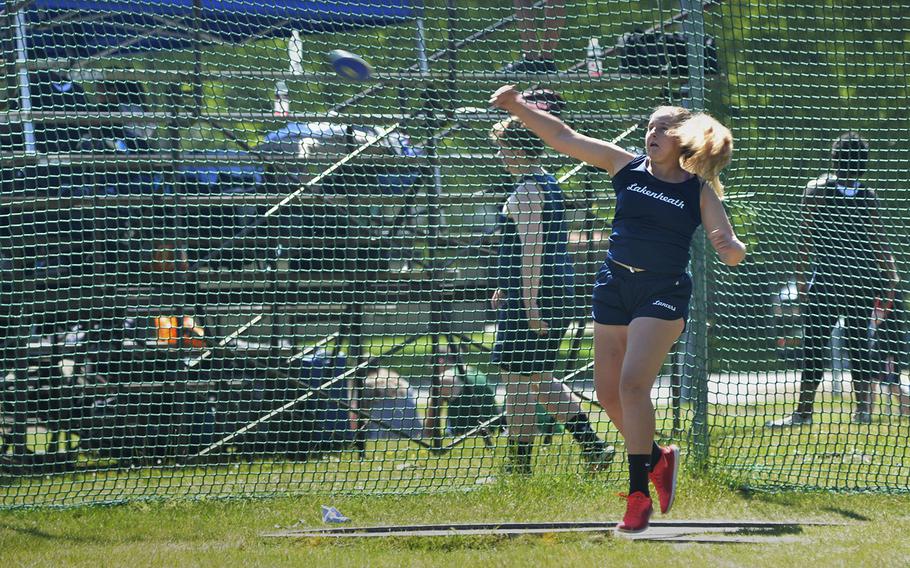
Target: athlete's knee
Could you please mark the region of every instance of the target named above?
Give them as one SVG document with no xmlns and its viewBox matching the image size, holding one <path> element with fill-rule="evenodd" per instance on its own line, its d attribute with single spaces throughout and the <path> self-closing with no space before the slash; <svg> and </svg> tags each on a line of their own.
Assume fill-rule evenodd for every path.
<svg viewBox="0 0 910 568">
<path fill-rule="evenodd" d="M 622 400 L 650 397 L 651 392 L 655 377 L 651 377 L 637 374 L 625 374 L 621 377 L 619 393 Z"/>
</svg>

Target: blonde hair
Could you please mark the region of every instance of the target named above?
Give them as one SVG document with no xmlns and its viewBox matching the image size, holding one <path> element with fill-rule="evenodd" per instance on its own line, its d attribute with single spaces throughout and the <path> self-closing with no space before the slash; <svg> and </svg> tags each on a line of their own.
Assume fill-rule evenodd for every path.
<svg viewBox="0 0 910 568">
<path fill-rule="evenodd" d="M 692 112 L 688 109 L 678 106 L 664 105 L 656 108 L 652 113 L 652 117 L 659 114 L 665 114 L 669 115 L 670 123 L 673 128 L 678 127 L 683 122 L 692 116 Z"/>
<path fill-rule="evenodd" d="M 671 129 L 670 134 L 679 140 L 681 149 L 680 166 L 685 170 L 696 175 L 709 184 L 718 196 L 723 197 L 724 187 L 719 178 L 720 172 L 730 163 L 733 149 L 733 139 L 730 130 L 708 114 L 701 112 L 693 114 L 686 110 L 687 116 Z"/>
</svg>

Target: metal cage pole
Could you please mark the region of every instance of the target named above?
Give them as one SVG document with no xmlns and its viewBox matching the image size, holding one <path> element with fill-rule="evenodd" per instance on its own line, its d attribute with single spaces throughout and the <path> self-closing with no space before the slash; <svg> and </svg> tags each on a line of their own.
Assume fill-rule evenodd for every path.
<svg viewBox="0 0 910 568">
<path fill-rule="evenodd" d="M 25 114 L 26 118 L 22 123 L 22 131 L 26 154 L 33 156 L 36 152 L 36 141 L 34 123 L 28 115 L 32 109 L 30 83 L 28 72 L 27 31 L 25 8 L 21 8 L 14 16 L 14 28 L 15 62 L 17 70 L 19 93 L 19 111 Z"/>
<path fill-rule="evenodd" d="M 692 361 L 691 372 L 691 382 L 694 392 L 695 403 L 693 424 L 691 433 L 693 462 L 698 467 L 703 468 L 707 466 L 709 454 L 708 401 L 708 371 L 707 367 L 708 349 L 708 313 L 707 288 L 708 270 L 706 236 L 703 231 L 699 231 L 694 238 L 691 265 L 696 277 L 693 286 L 693 317 L 690 324 L 692 330 L 685 344 L 687 358 Z M 705 109 L 704 41 L 705 35 L 703 4 L 701 0 L 680 0 L 681 9 L 687 15 L 681 23 L 687 39 L 688 93 L 683 105 L 693 111 L 700 111 Z"/>
<path fill-rule="evenodd" d="M 431 345 L 430 361 L 431 381 L 424 429 L 431 435 L 433 448 L 441 449 L 443 434 L 441 419 L 441 368 L 438 363 L 441 336 L 448 334 L 451 325 L 449 314 L 451 307 L 450 301 L 441 299 L 440 288 L 443 282 L 442 273 L 443 267 L 436 262 L 436 254 L 439 244 L 441 220 L 440 198 L 442 194 L 442 177 L 438 153 L 437 138 L 433 131 L 438 124 L 436 117 L 439 101 L 435 100 L 439 92 L 430 84 L 425 91 L 427 141 L 427 156 L 432 183 L 428 184 L 426 197 L 427 217 L 427 259 L 430 270 L 431 293 L 429 330 Z M 447 26 L 447 42 L 444 55 L 448 65 L 445 96 L 450 102 L 454 96 L 458 45 L 455 35 L 454 25 L 457 17 L 457 12 L 454 0 L 446 0 Z M 429 73 L 429 59 L 426 54 L 423 21 L 418 19 L 418 65 L 422 73 Z"/>
</svg>

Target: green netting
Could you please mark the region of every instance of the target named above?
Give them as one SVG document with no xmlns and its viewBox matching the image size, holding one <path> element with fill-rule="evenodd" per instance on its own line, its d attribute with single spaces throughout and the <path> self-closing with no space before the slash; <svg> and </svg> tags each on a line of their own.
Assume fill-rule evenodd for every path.
<svg viewBox="0 0 910 568">
<path fill-rule="evenodd" d="M 900 287 L 883 323 L 872 319 L 875 300 L 888 300 L 890 255 L 904 274 L 908 199 L 902 194 L 907 153 L 907 8 L 880 2 L 831 3 L 616 1 L 510 3 L 357 0 L 349 2 L 35 2 L 3 2 L 3 98 L 0 104 L 0 175 L 3 365 L 0 381 L 0 507 L 52 506 L 172 497 L 228 497 L 304 493 L 397 493 L 468 490 L 524 468 L 508 434 L 535 438 L 530 463 L 533 474 L 587 475 L 593 465 L 603 482 L 621 485 L 627 475 L 621 438 L 597 403 L 593 386 L 591 288 L 607 250 L 614 204 L 609 175 L 547 150 L 536 161 L 562 188 L 535 181 L 561 199 L 567 233 L 551 219 L 534 227 L 543 241 L 565 243 L 572 260 L 541 261 L 544 272 L 573 267 L 575 280 L 548 284 L 562 335 L 532 351 L 551 351 L 554 380 L 509 379 L 491 359 L 497 331 L 517 321 L 491 307 L 504 228 L 500 213 L 519 182 L 504 169 L 492 128 L 507 116 L 487 104 L 494 89 L 512 82 L 580 131 L 642 153 L 644 125 L 655 106 L 672 103 L 709 111 L 733 130 L 737 150 L 725 176 L 727 210 L 750 255 L 739 268 L 725 268 L 698 232 L 690 268 L 695 280 L 690 320 L 652 389 L 659 439 L 683 446 L 683 468 L 704 468 L 749 487 L 905 491 L 910 474 L 904 441 L 910 433 L 910 395 Z M 869 144 L 867 172 L 835 178 L 832 141 L 854 131 Z M 326 54 L 338 48 L 356 53 L 372 67 L 372 77 L 360 83 L 336 74 Z M 564 422 L 586 412 L 600 440 L 617 448 L 615 460 L 601 446 L 576 443 Z M 533 360 L 521 343 L 511 342 L 504 355 Z"/>
</svg>

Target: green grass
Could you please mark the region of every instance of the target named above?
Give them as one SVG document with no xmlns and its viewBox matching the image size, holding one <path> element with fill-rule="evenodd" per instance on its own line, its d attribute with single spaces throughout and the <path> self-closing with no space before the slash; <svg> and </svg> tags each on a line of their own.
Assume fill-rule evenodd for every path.
<svg viewBox="0 0 910 568">
<path fill-rule="evenodd" d="M 444 455 L 432 454 L 404 441 L 381 440 L 369 442 L 363 461 L 354 450 L 329 453 L 307 462 L 272 462 L 266 458 L 210 467 L 151 467 L 131 469 L 87 469 L 76 474 L 0 478 L 0 505 L 10 507 L 38 505 L 49 506 L 68 506 L 95 503 L 114 503 L 130 500 L 158 500 L 169 497 L 198 498 L 249 496 L 272 497 L 302 493 L 331 494 L 407 494 L 440 492 L 449 493 L 475 490 L 489 478 L 497 475 L 505 452 L 503 436 L 494 439 L 495 446 L 488 449 L 480 438 L 472 438 Z M 568 435 L 560 435 L 549 445 L 539 444 L 536 455 L 537 470 L 551 474 L 578 476 L 585 472 L 577 451 Z M 605 479 L 620 479 L 624 466 L 619 463 L 603 475 Z"/>
<path fill-rule="evenodd" d="M 510 521 L 614 521 L 623 513 L 616 493 L 624 490 L 625 465 L 622 459 L 594 478 L 585 474 L 572 441 L 564 434 L 536 451 L 534 476 L 524 479 L 500 475 L 504 440 L 490 450 L 477 438 L 441 457 L 402 442 L 370 442 L 365 461 L 349 450 L 304 463 L 245 462 L 216 467 L 139 469 L 24 478 L 0 478 L 0 502 L 7 506 L 76 504 L 87 501 L 135 499 L 126 505 L 0 511 L 0 546 L 5 565 L 98 565 L 155 565 L 438 566 L 547 566 L 652 565 L 656 557 L 672 566 L 752 566 L 760 553 L 761 565 L 907 565 L 910 547 L 901 536 L 910 528 L 910 493 L 900 492 L 910 477 L 904 446 L 894 440 L 907 440 L 910 420 L 880 414 L 870 427 L 849 424 L 849 404 L 831 395 L 821 398 L 814 427 L 770 433 L 760 425 L 780 407 L 712 407 L 711 469 L 698 474 L 682 434 L 673 435 L 670 409 L 659 407 L 659 429 L 684 444 L 681 492 L 671 519 L 754 519 L 774 521 L 807 520 L 846 523 L 842 526 L 806 527 L 790 535 L 797 542 L 729 545 L 677 545 L 626 541 L 607 534 L 553 534 L 517 537 L 401 537 L 373 540 L 266 539 L 260 534 L 280 529 L 321 527 L 320 504 L 335 505 L 358 526 Z M 816 492 L 753 491 L 751 487 L 779 488 L 818 487 Z M 602 434 L 614 441 L 617 433 L 601 421 Z M 691 409 L 683 408 L 683 428 L 691 428 Z M 889 489 L 891 493 L 858 493 L 862 489 Z"/>
<path fill-rule="evenodd" d="M 808 527 L 789 535 L 798 541 L 789 543 L 680 545 L 627 541 L 608 534 L 551 534 L 517 537 L 454 537 L 370 539 L 359 540 L 267 539 L 261 533 L 290 528 L 324 527 L 319 513 L 322 503 L 336 506 L 358 526 L 424 523 L 514 521 L 613 521 L 622 514 L 622 503 L 615 495 L 615 485 L 581 477 L 537 475 L 529 479 L 507 479 L 468 493 L 401 496 L 313 496 L 237 501 L 138 503 L 125 506 L 0 512 L 0 544 L 5 566 L 115 566 L 215 566 L 238 565 L 299 566 L 552 566 L 654 565 L 655 559 L 668 566 L 779 566 L 801 564 L 809 566 L 899 566 L 910 560 L 910 543 L 903 537 L 910 529 L 910 496 L 814 493 L 759 494 L 739 491 L 707 478 L 683 477 L 680 496 L 670 519 L 757 519 L 773 521 L 823 521 L 846 524 L 842 526 Z"/>
<path fill-rule="evenodd" d="M 820 396 L 813 426 L 779 430 L 766 429 L 763 424 L 769 417 L 784 415 L 779 406 L 763 406 L 714 408 L 711 432 L 711 451 L 713 467 L 723 472 L 739 485 L 769 488 L 796 488 L 810 486 L 817 489 L 844 490 L 862 490 L 889 489 L 903 491 L 910 489 L 910 453 L 903 442 L 910 437 L 910 418 L 881 414 L 869 425 L 851 424 L 852 403 L 849 399 L 831 395 Z"/>
<path fill-rule="evenodd" d="M 493 447 L 486 447 L 481 438 L 473 437 L 444 455 L 433 454 L 409 442 L 382 440 L 368 442 L 363 460 L 355 450 L 336 451 L 302 463 L 261 456 L 252 461 L 236 456 L 226 465 L 183 467 L 168 465 L 131 469 L 111 469 L 110 462 L 82 460 L 79 473 L 60 475 L 0 476 L 0 507 L 60 506 L 171 498 L 278 497 L 301 494 L 420 494 L 474 491 L 488 478 L 497 476 L 505 453 L 504 437 L 496 436 Z M 758 489 L 816 489 L 842 492 L 876 490 L 906 493 L 910 476 L 910 456 L 905 445 L 894 441 L 910 439 L 910 419 L 878 414 L 872 425 L 860 426 L 849 423 L 849 404 L 839 397 L 825 396 L 820 398 L 814 426 L 776 431 L 762 427 L 768 417 L 781 414 L 781 409 L 770 406 L 712 406 L 709 459 L 712 476 L 735 486 Z M 568 434 L 559 434 L 550 445 L 537 444 L 534 468 L 540 473 L 577 478 L 585 471 L 576 447 Z M 685 405 L 680 415 L 681 432 L 673 432 L 672 410 L 666 406 L 658 407 L 658 427 L 662 440 L 672 440 L 683 446 L 683 469 L 692 469 L 695 465 L 687 432 L 692 429 L 693 410 Z M 601 481 L 619 488 L 625 475 L 625 461 L 619 460 L 600 476 Z M 602 435 L 622 451 L 616 430 L 598 413 L 594 414 Z"/>
</svg>

